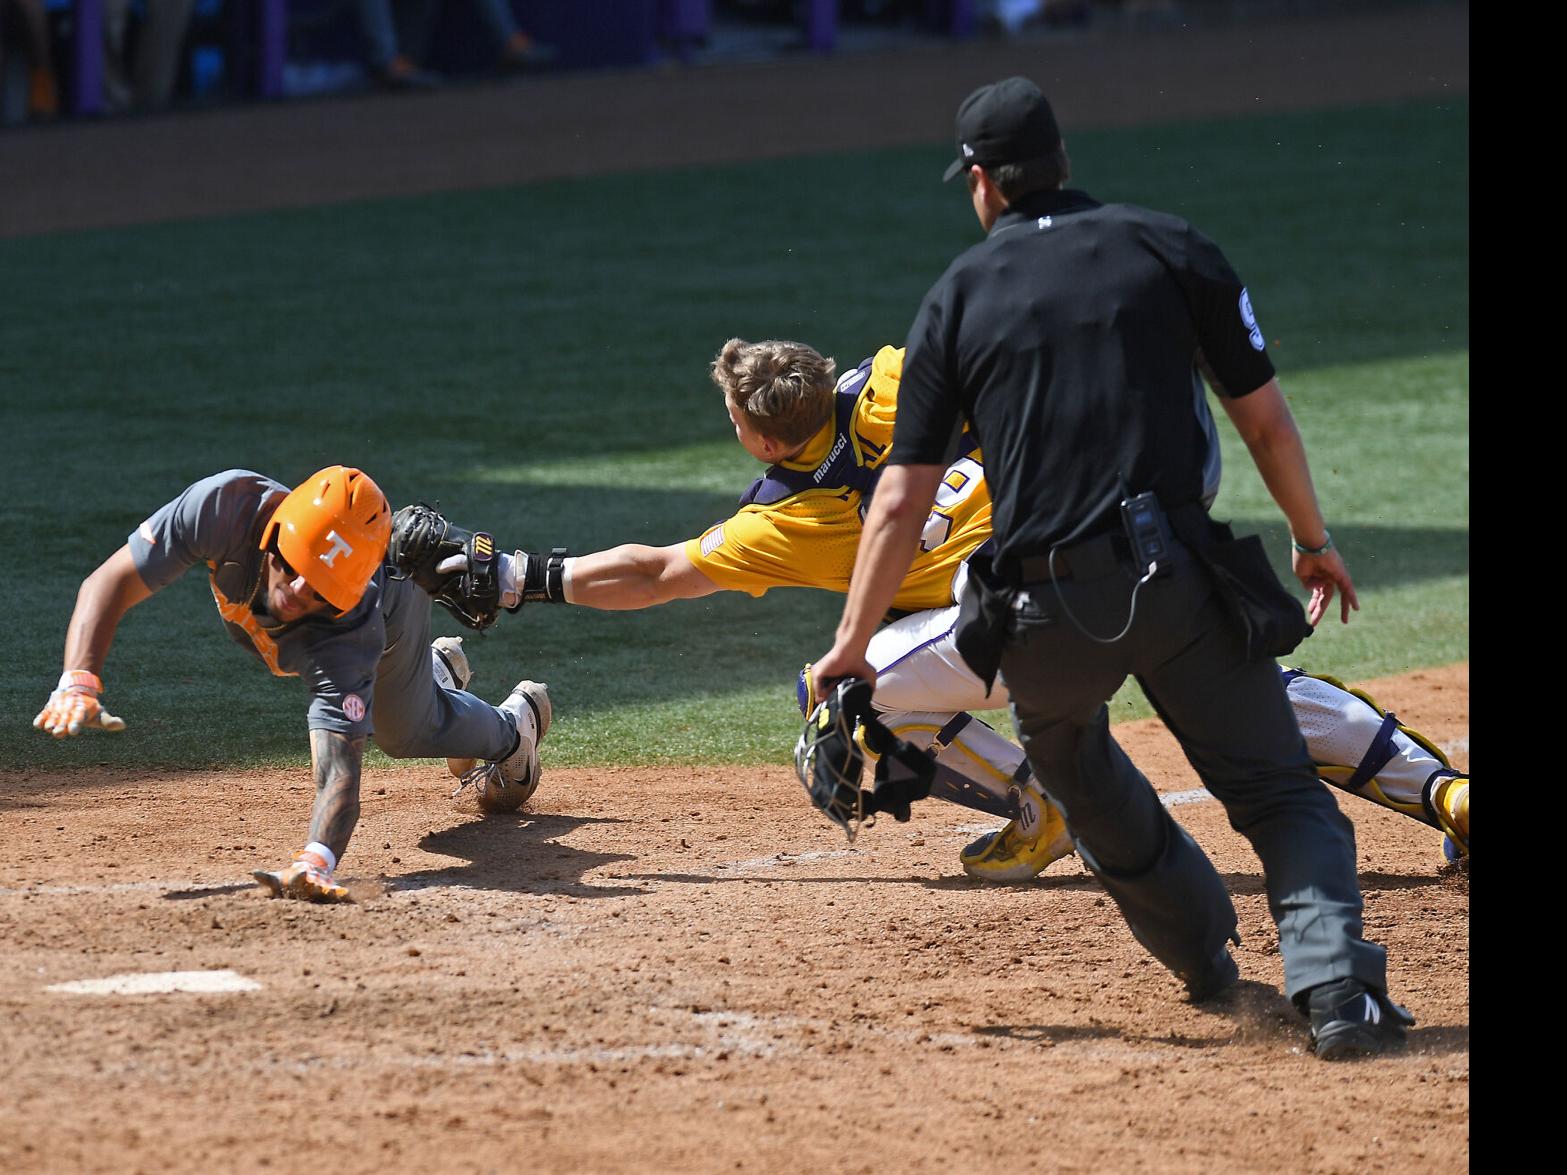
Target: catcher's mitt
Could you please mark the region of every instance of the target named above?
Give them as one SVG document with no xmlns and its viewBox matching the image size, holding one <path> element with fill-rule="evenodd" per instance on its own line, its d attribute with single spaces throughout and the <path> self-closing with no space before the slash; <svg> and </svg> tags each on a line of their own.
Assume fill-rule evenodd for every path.
<svg viewBox="0 0 1567 1175">
<path fill-rule="evenodd" d="M 494 624 L 500 612 L 501 586 L 493 536 L 486 532 L 472 532 L 453 525 L 437 510 L 423 503 L 400 508 L 394 516 L 387 558 L 398 577 L 409 578 L 451 612 L 462 624 L 480 631 Z"/>
<path fill-rule="evenodd" d="M 876 814 L 887 810 L 899 821 L 909 820 L 911 802 L 928 797 L 935 774 L 934 760 L 895 735 L 875 715 L 871 706 L 872 686 L 863 680 L 848 678 L 838 681 L 829 696 L 810 713 L 795 749 L 795 769 L 813 804 L 844 830 L 851 843 L 863 825 L 873 822 Z M 865 748 L 879 756 L 871 789 L 860 788 Z"/>
</svg>

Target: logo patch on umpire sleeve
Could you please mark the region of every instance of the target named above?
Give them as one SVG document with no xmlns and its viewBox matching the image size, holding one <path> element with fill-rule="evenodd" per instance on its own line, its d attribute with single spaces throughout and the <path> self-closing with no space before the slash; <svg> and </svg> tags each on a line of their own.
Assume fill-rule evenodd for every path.
<svg viewBox="0 0 1567 1175">
<path fill-rule="evenodd" d="M 156 534 L 152 531 L 149 520 L 141 523 L 138 529 L 139 536 L 150 545 L 156 545 L 158 541 Z"/>
<path fill-rule="evenodd" d="M 1265 348 L 1264 338 L 1256 319 L 1249 297 L 1248 289 L 1243 288 L 1239 298 L 1239 310 L 1243 325 L 1247 328 L 1250 342 L 1255 351 L 1262 352 Z"/>
<path fill-rule="evenodd" d="M 343 700 L 343 710 L 346 717 L 352 722 L 357 723 L 363 721 L 365 714 L 365 706 L 363 700 L 356 694 L 349 693 Z"/>
<path fill-rule="evenodd" d="M 704 535 L 700 547 L 702 557 L 708 557 L 724 543 L 723 525 L 720 524 Z"/>
</svg>

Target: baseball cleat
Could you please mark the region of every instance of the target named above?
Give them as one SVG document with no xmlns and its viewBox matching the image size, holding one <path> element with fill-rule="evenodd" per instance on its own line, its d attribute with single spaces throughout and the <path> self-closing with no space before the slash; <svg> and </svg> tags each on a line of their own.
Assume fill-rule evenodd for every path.
<svg viewBox="0 0 1567 1175">
<path fill-rule="evenodd" d="M 1436 775 L 1427 784 L 1421 799 L 1427 815 L 1445 834 L 1443 846 L 1445 854 L 1450 861 L 1469 856 L 1469 790 L 1470 778 L 1467 774 L 1450 773 Z"/>
<path fill-rule="evenodd" d="M 266 889 L 271 897 L 327 903 L 352 902 L 347 889 L 335 881 L 331 873 L 324 868 L 324 862 L 313 854 L 302 851 L 294 853 L 293 862 L 284 869 L 272 871 L 254 870 L 251 876 Z"/>
<path fill-rule="evenodd" d="M 967 846 L 960 855 L 960 862 L 965 873 L 972 878 L 987 882 L 1010 883 L 1031 880 L 1051 864 L 1072 854 L 1075 848 L 1064 821 L 1054 805 L 1047 803 L 1043 805 L 1044 816 L 1037 835 L 1030 838 L 1022 830 L 1017 819 L 998 830 L 984 835 Z"/>
<path fill-rule="evenodd" d="M 552 722 L 552 706 L 544 683 L 525 680 L 518 684 L 508 697 L 498 708 L 512 720 L 519 736 L 517 747 L 504 759 L 484 762 L 464 774 L 462 784 L 475 786 L 480 808 L 488 813 L 514 811 L 527 801 L 537 788 L 541 773 L 537 752 L 538 745 L 546 735 Z"/>
<path fill-rule="evenodd" d="M 473 671 L 462 645 L 462 636 L 443 636 L 434 639 L 431 644 L 432 666 L 437 684 L 448 690 L 466 691 L 473 676 Z"/>
<path fill-rule="evenodd" d="M 1415 1025 L 1415 1019 L 1407 1010 L 1392 1002 L 1385 993 L 1352 978 L 1345 978 L 1311 988 L 1307 994 L 1311 1036 L 1317 1056 L 1325 1061 L 1375 1055 L 1405 1042 L 1405 1028 Z"/>
<path fill-rule="evenodd" d="M 1470 779 L 1466 774 L 1452 778 L 1445 787 L 1438 789 L 1436 800 L 1439 810 L 1443 818 L 1441 822 L 1449 840 L 1462 856 L 1469 856 L 1469 803 Z"/>
</svg>

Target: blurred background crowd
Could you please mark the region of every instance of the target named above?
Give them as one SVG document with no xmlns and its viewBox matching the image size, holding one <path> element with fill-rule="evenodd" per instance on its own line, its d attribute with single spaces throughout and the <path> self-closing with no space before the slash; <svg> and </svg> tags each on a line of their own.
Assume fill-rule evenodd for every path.
<svg viewBox="0 0 1567 1175">
<path fill-rule="evenodd" d="M 68 118 L 113 116 L 368 89 L 423 90 L 525 72 L 590 69 L 833 50 L 909 38 L 1015 37 L 1032 31 L 1088 29 L 1110 23 L 1178 23 L 1232 18 L 1243 10 L 1285 11 L 1308 0 L 0 0 L 0 123 L 10 126 Z"/>
</svg>

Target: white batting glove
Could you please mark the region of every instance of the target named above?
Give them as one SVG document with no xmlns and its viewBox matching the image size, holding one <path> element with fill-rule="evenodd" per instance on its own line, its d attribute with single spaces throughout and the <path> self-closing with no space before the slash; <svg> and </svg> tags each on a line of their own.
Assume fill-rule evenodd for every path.
<svg viewBox="0 0 1567 1175">
<path fill-rule="evenodd" d="M 114 732 L 123 731 L 126 726 L 124 720 L 112 715 L 101 706 L 99 697 L 103 690 L 102 682 L 95 674 L 80 670 L 68 670 L 63 674 L 45 706 L 34 719 L 33 726 L 59 738 L 78 735 L 82 730 L 94 728 Z"/>
</svg>

